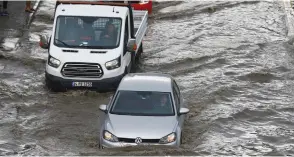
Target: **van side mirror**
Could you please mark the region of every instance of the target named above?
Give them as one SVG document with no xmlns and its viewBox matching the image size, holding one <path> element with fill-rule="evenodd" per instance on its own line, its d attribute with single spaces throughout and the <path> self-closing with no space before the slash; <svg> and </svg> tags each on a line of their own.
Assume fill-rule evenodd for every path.
<svg viewBox="0 0 294 157">
<path fill-rule="evenodd" d="M 49 44 L 48 37 L 44 35 L 41 35 L 40 38 L 39 46 L 44 49 L 48 49 L 49 48 Z"/>
<path fill-rule="evenodd" d="M 183 115 L 189 113 L 189 109 L 187 108 L 180 108 L 179 115 Z"/>
<path fill-rule="evenodd" d="M 99 108 L 102 112 L 107 113 L 107 105 L 103 104 L 99 106 Z"/>
<path fill-rule="evenodd" d="M 131 39 L 130 38 L 127 44 L 127 51 L 131 52 L 135 52 L 137 48 L 136 41 L 136 39 L 134 38 Z"/>
</svg>

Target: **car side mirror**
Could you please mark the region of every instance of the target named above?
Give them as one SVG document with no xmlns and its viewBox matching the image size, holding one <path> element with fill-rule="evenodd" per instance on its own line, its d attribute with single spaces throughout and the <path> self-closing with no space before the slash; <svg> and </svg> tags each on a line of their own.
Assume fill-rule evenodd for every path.
<svg viewBox="0 0 294 157">
<path fill-rule="evenodd" d="M 183 115 L 189 113 L 189 109 L 187 108 L 180 108 L 179 115 Z"/>
<path fill-rule="evenodd" d="M 99 106 L 99 108 L 102 112 L 107 113 L 107 105 L 103 104 Z"/>
<path fill-rule="evenodd" d="M 134 38 L 131 39 L 130 38 L 127 44 L 127 51 L 131 52 L 135 52 L 137 48 L 136 41 L 136 39 Z"/>
<path fill-rule="evenodd" d="M 48 49 L 49 48 L 49 44 L 48 37 L 44 35 L 41 35 L 40 38 L 39 46 L 44 49 Z"/>
</svg>

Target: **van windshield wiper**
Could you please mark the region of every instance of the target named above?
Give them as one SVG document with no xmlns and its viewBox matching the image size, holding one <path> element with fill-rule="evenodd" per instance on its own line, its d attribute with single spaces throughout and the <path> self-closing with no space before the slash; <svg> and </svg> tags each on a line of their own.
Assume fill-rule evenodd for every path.
<svg viewBox="0 0 294 157">
<path fill-rule="evenodd" d="M 83 45 L 79 45 L 79 47 L 81 47 L 91 49 L 105 49 L 105 47 L 103 46 L 93 46 Z"/>
<path fill-rule="evenodd" d="M 58 39 L 54 39 L 57 41 L 63 44 L 64 46 L 69 47 L 73 47 L 69 45 L 62 41 Z"/>
</svg>

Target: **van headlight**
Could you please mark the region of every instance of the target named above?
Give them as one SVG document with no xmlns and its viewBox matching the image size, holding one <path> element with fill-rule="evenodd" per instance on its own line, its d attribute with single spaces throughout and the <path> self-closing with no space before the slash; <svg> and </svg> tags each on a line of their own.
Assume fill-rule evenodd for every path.
<svg viewBox="0 0 294 157">
<path fill-rule="evenodd" d="M 118 142 L 118 141 L 117 137 L 113 135 L 113 134 L 108 131 L 104 130 L 103 134 L 103 138 L 108 141 L 114 142 Z"/>
<path fill-rule="evenodd" d="M 57 59 L 51 56 L 49 56 L 48 63 L 48 65 L 53 66 L 51 67 L 58 68 L 59 67 L 61 62 Z"/>
<path fill-rule="evenodd" d="M 120 67 L 121 65 L 121 56 L 119 56 L 119 57 L 113 60 L 109 61 L 105 63 L 105 66 L 107 70 L 112 70 Z"/>
<path fill-rule="evenodd" d="M 176 141 L 176 133 L 172 133 L 160 139 L 159 143 L 164 144 L 170 143 Z"/>
</svg>

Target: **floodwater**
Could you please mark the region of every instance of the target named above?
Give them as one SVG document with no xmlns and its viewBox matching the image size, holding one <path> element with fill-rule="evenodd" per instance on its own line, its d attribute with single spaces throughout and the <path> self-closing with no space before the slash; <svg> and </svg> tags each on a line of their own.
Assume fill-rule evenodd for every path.
<svg viewBox="0 0 294 157">
<path fill-rule="evenodd" d="M 294 74 L 294 63 L 293 46 L 288 45 L 286 35 L 287 31 L 283 9 L 279 1 L 208 1 L 162 2 L 154 4 L 154 13 L 149 19 L 149 30 L 144 42 L 144 50 L 137 71 L 142 72 L 154 71 L 167 73 L 173 75 L 180 86 L 187 104 L 190 110 L 185 126 L 184 144 L 179 148 L 151 147 L 140 147 L 98 150 L 99 118 L 101 114 L 98 109 L 98 105 L 108 102 L 112 93 L 99 93 L 88 91 L 70 91 L 63 93 L 50 93 L 44 86 L 44 70 L 47 53 L 38 47 L 38 35 L 51 33 L 54 2 L 44 0 L 29 31 L 25 33 L 19 49 L 14 52 L 2 52 L 0 63 L 0 155 L 13 155 L 17 154 L 26 155 L 272 155 L 294 155 L 294 108 L 293 104 Z"/>
</svg>

